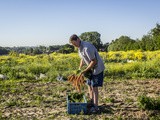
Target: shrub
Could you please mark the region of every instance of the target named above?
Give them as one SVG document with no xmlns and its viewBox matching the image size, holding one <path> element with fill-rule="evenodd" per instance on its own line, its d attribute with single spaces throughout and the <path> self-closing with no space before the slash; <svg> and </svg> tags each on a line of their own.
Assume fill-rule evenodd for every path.
<svg viewBox="0 0 160 120">
<path fill-rule="evenodd" d="M 29 72 L 30 72 L 35 75 L 40 75 L 40 73 L 46 74 L 45 73 L 49 70 L 49 66 L 41 64 L 30 64 L 32 65 L 28 66 Z"/>
</svg>

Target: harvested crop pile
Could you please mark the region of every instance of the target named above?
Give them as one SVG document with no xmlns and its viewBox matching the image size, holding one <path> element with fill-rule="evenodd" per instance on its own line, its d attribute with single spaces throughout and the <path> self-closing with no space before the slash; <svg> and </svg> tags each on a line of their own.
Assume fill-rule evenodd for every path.
<svg viewBox="0 0 160 120">
<path fill-rule="evenodd" d="M 79 93 L 81 93 L 81 89 L 84 84 L 85 80 L 84 82 L 84 78 L 83 74 L 79 75 L 80 76 L 73 74 L 71 75 L 70 75 L 67 77 L 68 81 L 72 84 Z"/>
</svg>

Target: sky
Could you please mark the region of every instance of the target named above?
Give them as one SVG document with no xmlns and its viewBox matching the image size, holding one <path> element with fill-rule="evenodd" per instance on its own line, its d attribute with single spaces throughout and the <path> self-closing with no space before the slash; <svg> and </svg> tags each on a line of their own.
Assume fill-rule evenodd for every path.
<svg viewBox="0 0 160 120">
<path fill-rule="evenodd" d="M 101 39 L 102 43 L 106 43 L 116 39 L 123 35 L 128 36 L 133 39 L 140 39 L 156 26 L 157 23 L 160 23 L 160 0 L 0 0 L 0 46 L 4 47 L 8 47 L 33 46 L 40 46 L 63 45 L 69 43 L 69 37 L 73 34 L 81 35 L 82 33 L 95 31 L 101 34 Z"/>
</svg>

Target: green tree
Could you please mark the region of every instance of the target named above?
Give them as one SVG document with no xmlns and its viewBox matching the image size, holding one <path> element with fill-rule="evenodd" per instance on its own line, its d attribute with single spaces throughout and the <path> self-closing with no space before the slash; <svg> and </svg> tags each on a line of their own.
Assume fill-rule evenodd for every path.
<svg viewBox="0 0 160 120">
<path fill-rule="evenodd" d="M 74 52 L 74 46 L 73 46 L 69 44 L 65 44 L 59 51 L 61 53 L 65 53 L 66 54 Z"/>
<path fill-rule="evenodd" d="M 158 24 L 156 24 L 156 27 L 151 30 L 151 34 L 153 37 L 153 41 L 155 45 L 155 50 L 159 50 L 160 48 L 160 25 Z"/>
<path fill-rule="evenodd" d="M 47 47 L 43 46 L 39 46 L 39 51 L 43 52 L 41 53 L 46 53 Z"/>
<path fill-rule="evenodd" d="M 50 52 L 53 52 L 58 50 L 63 46 L 61 45 L 51 45 L 53 46 L 49 46 L 49 48 L 48 48 Z"/>
<path fill-rule="evenodd" d="M 145 51 L 150 50 L 148 51 L 153 51 L 155 48 L 155 44 L 153 39 L 151 35 L 149 34 L 147 35 L 145 35 L 143 36 L 141 41 L 140 42 L 141 49 Z"/>
<path fill-rule="evenodd" d="M 0 47 L 0 55 L 4 55 L 9 53 L 9 50 L 5 49 L 4 47 Z"/>
<path fill-rule="evenodd" d="M 102 44 L 103 46 L 101 39 L 100 40 L 101 34 L 97 32 L 85 32 L 83 33 L 79 36 L 82 40 L 90 42 L 97 48 L 98 51 L 101 47 L 102 49 Z"/>
<path fill-rule="evenodd" d="M 135 49 L 135 45 L 136 47 L 137 45 L 136 41 L 127 36 L 121 36 L 121 37 L 117 39 L 112 41 L 109 46 L 108 49 L 110 51 L 121 51 L 134 50 Z"/>
<path fill-rule="evenodd" d="M 40 48 L 36 47 L 35 50 L 34 48 L 32 54 L 34 55 L 38 54 L 42 54 L 42 50 L 41 52 Z"/>
<path fill-rule="evenodd" d="M 103 51 L 108 52 L 109 43 L 105 43 L 104 45 L 103 43 Z"/>
</svg>

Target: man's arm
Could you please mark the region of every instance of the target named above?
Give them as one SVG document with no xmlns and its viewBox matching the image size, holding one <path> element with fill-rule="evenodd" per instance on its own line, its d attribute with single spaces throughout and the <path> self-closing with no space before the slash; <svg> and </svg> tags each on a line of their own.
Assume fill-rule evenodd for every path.
<svg viewBox="0 0 160 120">
<path fill-rule="evenodd" d="M 79 70 L 81 70 L 81 68 L 82 68 L 84 64 L 84 60 L 82 59 L 81 59 L 79 67 Z"/>
<path fill-rule="evenodd" d="M 82 73 L 83 74 L 94 67 L 96 65 L 97 61 L 96 59 L 93 59 L 87 67 Z"/>
</svg>

